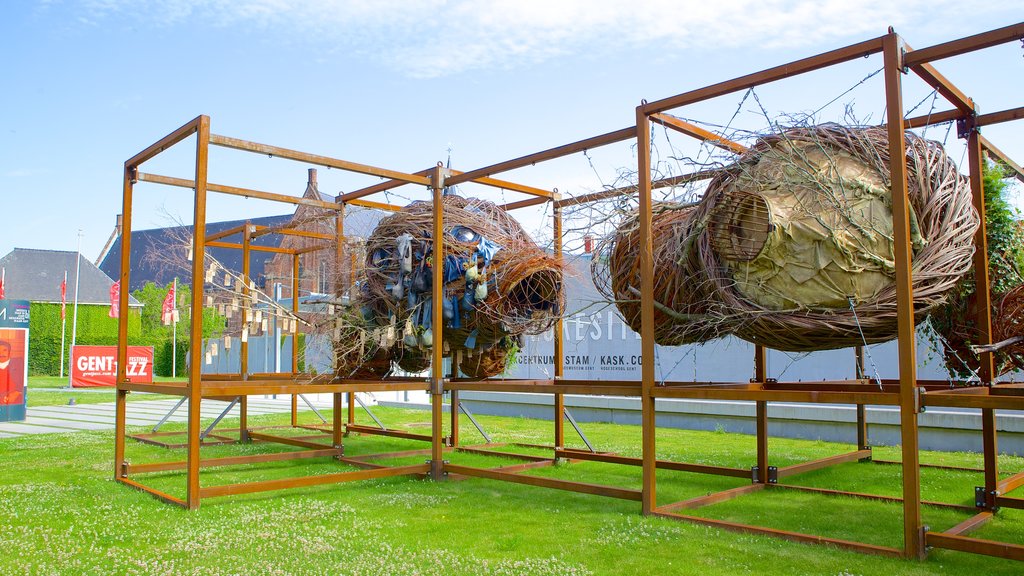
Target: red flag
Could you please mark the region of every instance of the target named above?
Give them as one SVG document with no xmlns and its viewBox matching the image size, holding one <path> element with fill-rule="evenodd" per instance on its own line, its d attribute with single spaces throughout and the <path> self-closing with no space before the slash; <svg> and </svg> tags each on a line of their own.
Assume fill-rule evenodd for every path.
<svg viewBox="0 0 1024 576">
<path fill-rule="evenodd" d="M 5 299 L 5 286 L 4 288 L 5 280 L 5 268 L 0 269 L 0 300 Z"/>
<path fill-rule="evenodd" d="M 65 272 L 64 278 L 60 285 L 61 305 L 61 309 L 60 316 L 63 321 L 66 315 L 66 300 L 67 278 L 67 272 Z"/>
<path fill-rule="evenodd" d="M 119 280 L 112 284 L 110 291 L 110 309 L 107 315 L 112 318 L 119 318 L 119 304 L 120 282 Z"/>
<path fill-rule="evenodd" d="M 173 284 L 164 299 L 162 306 L 162 321 L 165 326 L 171 324 L 174 318 L 175 302 L 175 288 Z"/>
</svg>

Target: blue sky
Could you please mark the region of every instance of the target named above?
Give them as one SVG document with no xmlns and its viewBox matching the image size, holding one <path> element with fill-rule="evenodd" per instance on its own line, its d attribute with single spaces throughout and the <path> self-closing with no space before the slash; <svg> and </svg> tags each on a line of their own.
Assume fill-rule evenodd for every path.
<svg viewBox="0 0 1024 576">
<path fill-rule="evenodd" d="M 215 133 L 406 171 L 422 170 L 451 154 L 453 167 L 466 170 L 632 125 L 635 105 L 883 34 L 891 24 L 916 48 L 1017 22 L 1021 17 L 1020 1 L 816 1 L 498 1 L 98 0 L 48 0 L 5 3 L 0 21 L 0 45 L 5 56 L 0 105 L 0 190 L 9 214 L 0 230 L 0 255 L 15 247 L 75 250 L 81 228 L 83 253 L 93 260 L 109 236 L 121 207 L 121 169 L 126 159 L 198 114 L 210 114 Z M 848 106 L 860 121 L 878 122 L 884 115 L 877 57 L 796 81 L 767 86 L 743 101 L 743 93 L 677 112 L 680 116 L 750 132 L 766 129 L 769 119 L 816 111 L 817 120 L 841 120 Z M 1024 87 L 1024 49 L 1014 44 L 938 63 L 937 67 L 980 103 L 983 112 L 1020 106 Z M 508 179 L 574 194 L 600 189 L 636 164 L 629 143 L 502 175 Z M 210 181 L 296 195 L 304 190 L 307 165 L 216 149 L 212 154 Z M 190 191 L 140 184 L 136 193 L 135 229 L 191 220 Z M 218 197 L 210 206 L 211 221 L 287 212 L 285 205 Z M 682 137 L 655 134 L 666 171 L 685 168 L 671 157 L 717 158 Z M 143 170 L 190 178 L 192 146 L 183 146 Z M 1020 163 L 1024 157 L 1020 122 L 983 132 Z M 320 190 L 334 194 L 378 181 L 320 169 Z M 908 76 L 906 107 L 921 103 L 918 113 L 950 107 Z M 962 157 L 954 134 L 939 126 L 926 135 L 948 142 L 953 159 Z M 469 187 L 463 192 L 512 201 L 520 196 Z M 521 212 L 529 229 L 542 229 L 541 211 Z M 415 198 L 421 191 L 404 187 L 391 200 Z"/>
</svg>

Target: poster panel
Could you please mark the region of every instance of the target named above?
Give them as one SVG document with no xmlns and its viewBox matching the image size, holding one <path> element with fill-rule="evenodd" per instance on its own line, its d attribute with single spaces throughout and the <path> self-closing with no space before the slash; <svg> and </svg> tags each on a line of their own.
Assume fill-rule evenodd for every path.
<svg viewBox="0 0 1024 576">
<path fill-rule="evenodd" d="M 83 346 L 75 345 L 72 355 L 72 387 L 78 388 L 89 387 L 115 387 L 117 367 L 117 346 Z M 151 383 L 153 379 L 152 367 L 154 350 L 152 346 L 128 346 L 126 376 L 134 383 Z"/>
<path fill-rule="evenodd" d="M 29 339 L 29 300 L 0 300 L 0 421 L 11 421 L 24 420 L 26 411 L 26 389 L 28 369 Z"/>
</svg>

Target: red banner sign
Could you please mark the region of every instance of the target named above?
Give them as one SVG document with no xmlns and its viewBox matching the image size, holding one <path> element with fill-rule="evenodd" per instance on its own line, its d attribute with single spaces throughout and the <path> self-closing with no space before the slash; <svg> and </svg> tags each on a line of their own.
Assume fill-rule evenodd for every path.
<svg viewBox="0 0 1024 576">
<path fill-rule="evenodd" d="M 117 346 L 75 346 L 73 351 L 72 366 L 72 387 L 87 387 L 114 386 L 117 372 Z M 153 346 L 129 346 L 126 371 L 126 376 L 133 382 L 150 384 L 153 380 Z"/>
</svg>

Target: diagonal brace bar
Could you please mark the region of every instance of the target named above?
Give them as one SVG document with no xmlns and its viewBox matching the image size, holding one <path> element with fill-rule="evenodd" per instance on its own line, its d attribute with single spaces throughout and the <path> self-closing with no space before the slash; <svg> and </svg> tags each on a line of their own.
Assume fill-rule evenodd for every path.
<svg viewBox="0 0 1024 576">
<path fill-rule="evenodd" d="M 200 435 L 200 440 L 205 439 L 221 421 L 234 407 L 239 401 L 241 397 L 235 397 L 222 412 Z"/>
<path fill-rule="evenodd" d="M 298 395 L 322 421 L 322 422 L 326 424 L 327 420 L 318 410 L 303 394 L 298 394 Z"/>
<path fill-rule="evenodd" d="M 467 415 L 471 423 L 475 426 L 478 431 L 483 437 L 488 444 L 493 442 L 492 438 L 488 435 L 481 425 L 480 425 L 471 412 L 467 407 L 465 402 L 459 402 L 459 407 L 462 412 Z"/>
<path fill-rule="evenodd" d="M 184 403 L 188 398 L 187 396 L 182 396 L 179 400 L 171 409 L 168 413 L 164 415 L 154 427 L 153 426 L 152 432 L 158 432 L 159 430 L 166 422 Z"/>
<path fill-rule="evenodd" d="M 592 453 L 596 453 L 596 451 L 576 421 L 567 407 L 563 409 L 564 417 L 568 420 L 587 447 Z"/>
</svg>

